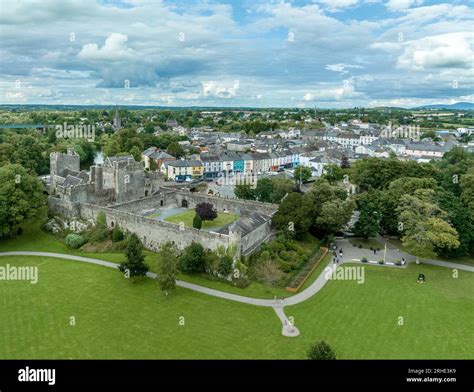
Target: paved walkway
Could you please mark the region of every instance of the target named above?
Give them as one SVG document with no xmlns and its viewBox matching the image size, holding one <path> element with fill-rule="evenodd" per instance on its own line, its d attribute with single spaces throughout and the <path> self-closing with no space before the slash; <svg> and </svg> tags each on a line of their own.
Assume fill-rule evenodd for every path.
<svg viewBox="0 0 474 392">
<path fill-rule="evenodd" d="M 384 250 L 383 248 L 375 253 L 369 249 L 359 248 L 354 246 L 346 239 L 343 239 L 334 241 L 338 249 L 343 249 L 342 261 L 347 262 L 355 259 L 360 260 L 364 257 L 371 261 L 378 261 L 384 258 Z M 390 262 L 394 262 L 403 258 L 409 263 L 416 262 L 416 257 L 396 248 L 396 247 L 387 242 L 387 246 L 386 257 L 386 261 Z M 440 266 L 450 268 L 474 272 L 474 266 L 472 266 L 456 263 L 430 259 L 421 259 L 420 263 Z M 381 243 L 386 242 L 382 237 L 377 238 Z"/>
<path fill-rule="evenodd" d="M 298 304 L 310 298 L 322 289 L 329 279 L 325 269 L 309 287 L 299 293 L 284 299 L 261 299 L 242 296 L 217 290 L 202 286 L 179 280 L 176 281 L 177 286 L 216 297 L 256 306 L 269 307 L 273 308 L 282 323 L 282 335 L 291 337 L 299 335 L 299 331 L 290 321 L 286 316 L 284 311 L 284 307 Z M 32 256 L 49 257 L 72 260 L 94 264 L 116 269 L 118 269 L 119 264 L 102 260 L 80 256 L 59 253 L 24 251 L 13 251 L 9 252 L 0 252 L 0 256 Z M 344 253 L 342 260 L 339 264 L 330 263 L 328 266 L 332 271 L 343 263 L 351 262 L 355 259 L 370 255 L 370 250 L 355 248 L 346 240 L 339 240 L 335 242 L 339 250 L 342 246 Z M 456 268 L 469 271 L 474 272 L 474 268 L 469 266 L 434 260 L 428 260 L 427 263 L 451 268 Z M 150 278 L 154 279 L 158 276 L 151 271 L 146 274 Z"/>
</svg>

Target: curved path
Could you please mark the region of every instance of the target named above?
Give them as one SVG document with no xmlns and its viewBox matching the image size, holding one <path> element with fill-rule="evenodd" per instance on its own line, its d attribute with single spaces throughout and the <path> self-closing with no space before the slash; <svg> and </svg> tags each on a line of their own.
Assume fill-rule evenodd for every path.
<svg viewBox="0 0 474 392">
<path fill-rule="evenodd" d="M 329 279 L 330 274 L 326 273 L 325 269 L 310 286 L 301 292 L 285 299 L 276 299 L 272 300 L 247 297 L 217 290 L 202 286 L 179 280 L 176 281 L 177 286 L 216 297 L 256 306 L 269 307 L 273 308 L 282 323 L 282 335 L 291 337 L 299 335 L 299 331 L 287 317 L 284 312 L 284 307 L 298 304 L 310 298 L 323 288 Z M 0 252 L 0 256 L 34 256 L 49 257 L 72 260 L 94 264 L 116 269 L 118 269 L 119 264 L 102 260 L 80 256 L 59 253 L 26 251 L 12 251 L 8 252 Z M 333 271 L 340 264 L 352 261 L 347 259 L 338 264 L 329 263 L 327 267 Z M 154 279 L 158 276 L 152 272 L 148 272 L 147 277 Z M 440 262 L 439 266 L 454 267 L 450 263 Z M 459 268 L 473 271 L 470 268 Z"/>
</svg>

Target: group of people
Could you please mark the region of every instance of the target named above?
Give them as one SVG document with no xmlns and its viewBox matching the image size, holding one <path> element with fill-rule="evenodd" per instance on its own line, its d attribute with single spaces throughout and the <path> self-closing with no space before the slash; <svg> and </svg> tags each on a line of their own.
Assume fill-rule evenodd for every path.
<svg viewBox="0 0 474 392">
<path fill-rule="evenodd" d="M 338 264 L 343 255 L 343 248 L 339 249 L 339 258 L 338 256 L 337 247 L 335 244 L 332 246 L 333 254 L 333 259 L 332 259 L 334 264 Z"/>
</svg>

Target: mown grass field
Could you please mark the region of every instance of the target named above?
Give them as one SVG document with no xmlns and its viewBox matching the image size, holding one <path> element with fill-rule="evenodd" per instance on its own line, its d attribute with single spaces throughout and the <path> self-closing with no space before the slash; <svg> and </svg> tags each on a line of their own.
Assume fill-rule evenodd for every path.
<svg viewBox="0 0 474 392">
<path fill-rule="evenodd" d="M 215 298 L 180 288 L 169 297 L 165 297 L 150 278 L 133 284 L 118 272 L 105 267 L 46 257 L 17 256 L 0 258 L 0 265 L 38 265 L 39 281 L 36 285 L 22 281 L 0 281 L 0 358 L 272 358 L 304 358 L 308 344 L 322 338 L 333 346 L 339 358 L 474 358 L 472 326 L 474 322 L 474 277 L 472 273 L 460 271 L 457 279 L 453 279 L 451 269 L 424 265 L 410 265 L 404 270 L 366 266 L 365 284 L 358 284 L 354 281 L 331 281 L 315 296 L 303 303 L 286 308 L 287 315 L 293 317 L 302 335 L 296 338 L 285 338 L 280 335 L 281 324 L 272 310 Z M 424 285 L 415 284 L 419 272 L 425 273 L 428 283 Z M 77 323 L 74 327 L 69 324 L 72 315 Z M 398 325 L 400 315 L 404 321 L 404 326 Z M 184 325 L 179 325 L 180 317 L 184 317 Z"/>
<path fill-rule="evenodd" d="M 202 221 L 202 229 L 208 229 L 219 228 L 231 223 L 237 220 L 238 216 L 234 214 L 230 213 L 223 213 L 219 212 L 216 219 L 209 221 Z M 181 213 L 176 214 L 166 218 L 165 221 L 172 223 L 178 224 L 182 221 L 186 227 L 193 227 L 193 221 L 195 214 L 195 209 L 189 209 Z"/>
</svg>

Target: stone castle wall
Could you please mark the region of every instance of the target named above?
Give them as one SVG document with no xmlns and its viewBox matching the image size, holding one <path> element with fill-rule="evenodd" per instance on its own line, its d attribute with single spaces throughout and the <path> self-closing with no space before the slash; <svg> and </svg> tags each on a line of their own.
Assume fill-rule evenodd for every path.
<svg viewBox="0 0 474 392">
<path fill-rule="evenodd" d="M 48 203 L 49 207 L 52 212 L 68 217 L 79 217 L 84 220 L 95 221 L 100 211 L 104 211 L 107 221 L 107 225 L 111 230 L 117 223 L 123 229 L 136 234 L 140 239 L 146 248 L 155 251 L 159 249 L 159 245 L 168 241 L 174 242 L 179 249 L 183 249 L 193 242 L 201 243 L 205 249 L 210 249 L 214 250 L 220 245 L 227 248 L 232 242 L 239 242 L 227 235 L 213 233 L 192 228 L 184 227 L 174 224 L 146 218 L 140 215 L 108 207 L 62 200 L 54 197 L 48 197 Z"/>
</svg>

